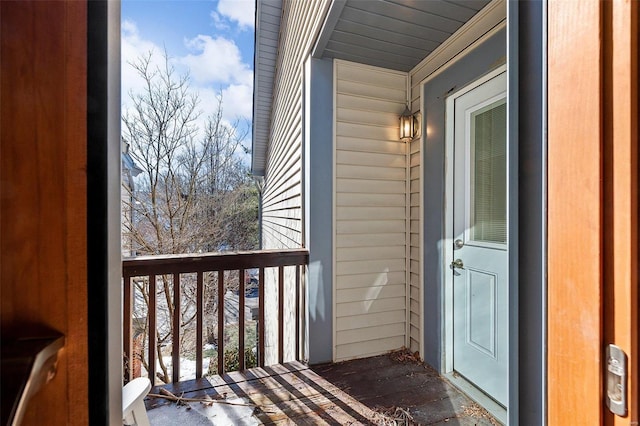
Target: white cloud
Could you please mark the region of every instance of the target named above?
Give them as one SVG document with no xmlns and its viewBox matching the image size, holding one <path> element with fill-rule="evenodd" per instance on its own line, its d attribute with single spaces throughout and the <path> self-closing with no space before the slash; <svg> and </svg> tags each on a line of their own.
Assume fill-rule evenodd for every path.
<svg viewBox="0 0 640 426">
<path fill-rule="evenodd" d="M 210 15 L 213 21 L 213 24 L 216 29 L 221 31 L 225 31 L 230 29 L 230 25 L 227 22 L 218 12 L 214 11 L 213 10 L 210 14 Z"/>
<path fill-rule="evenodd" d="M 162 61 L 162 49 L 151 41 L 142 38 L 135 22 L 126 19 L 122 24 L 121 29 L 121 67 L 122 101 L 125 108 L 129 103 L 129 92 L 140 93 L 144 88 L 144 81 L 130 63 L 134 63 L 142 56 L 147 56 L 149 52 L 153 52 L 152 62 L 154 66 L 160 65 Z"/>
<path fill-rule="evenodd" d="M 237 120 L 250 120 L 252 115 L 253 73 L 249 65 L 243 62 L 239 48 L 233 41 L 222 37 L 213 37 L 206 35 L 199 35 L 195 38 L 185 40 L 185 46 L 192 52 L 185 56 L 172 58 L 171 63 L 176 66 L 176 73 L 188 71 L 191 77 L 191 89 L 198 94 L 200 100 L 198 108 L 202 112 L 196 123 L 203 130 L 206 117 L 216 112 L 218 93 L 223 95 L 223 120 L 227 123 L 233 123 Z M 153 50 L 152 67 L 163 65 L 164 49 L 151 41 L 145 39 L 133 21 L 125 20 L 122 24 L 122 106 L 124 112 L 130 105 L 129 92 L 142 93 L 145 89 L 144 82 L 129 63 L 134 61 Z"/>
<path fill-rule="evenodd" d="M 189 68 L 192 76 L 196 83 L 201 84 L 219 83 L 228 84 L 252 84 L 253 74 L 248 64 L 242 62 L 241 54 L 237 45 L 231 40 L 221 37 L 213 38 L 207 35 L 199 35 L 191 40 L 185 40 L 185 44 L 193 53 L 180 58 L 178 61 Z"/>
<path fill-rule="evenodd" d="M 252 86 L 244 85 L 231 85 L 222 91 L 223 100 L 225 104 L 224 109 L 224 115 L 231 117 L 240 117 L 248 119 L 251 119 L 252 114 L 253 91 Z"/>
<path fill-rule="evenodd" d="M 240 29 L 250 29 L 254 27 L 255 15 L 255 0 L 219 0 L 217 8 L 217 12 L 230 20 L 238 23 Z M 216 18 L 212 15 L 214 22 Z"/>
</svg>

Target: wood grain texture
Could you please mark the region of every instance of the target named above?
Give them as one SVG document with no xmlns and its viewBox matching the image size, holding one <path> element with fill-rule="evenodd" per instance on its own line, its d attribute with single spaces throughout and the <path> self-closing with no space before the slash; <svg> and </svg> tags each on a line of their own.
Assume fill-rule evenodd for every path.
<svg viewBox="0 0 640 426">
<path fill-rule="evenodd" d="M 42 424 L 43 414 L 49 424 L 88 424 L 87 380 L 86 223 L 86 2 L 5 1 L 0 4 L 1 34 L 1 165 L 1 260 L 0 273 L 2 285 L 2 333 L 24 330 L 25 324 L 39 324 L 62 332 L 67 339 L 58 364 L 58 373 L 48 388 L 57 388 L 56 392 L 45 390 L 36 396 L 38 410 L 28 409 L 23 425 Z"/>
<path fill-rule="evenodd" d="M 629 415 L 625 417 L 614 416 L 605 409 L 605 425 L 631 425 L 638 421 L 638 208 L 638 11 L 638 1 L 614 1 L 606 3 L 604 33 L 605 93 L 603 117 L 604 129 L 605 172 L 604 199 L 605 218 L 604 297 L 604 344 L 613 343 L 622 348 L 628 357 L 628 381 L 627 398 Z"/>
<path fill-rule="evenodd" d="M 602 136 L 601 117 L 601 2 L 594 0 L 574 2 L 549 1 L 548 14 L 548 381 L 548 425 L 578 424 L 599 424 L 602 419 L 601 381 L 602 303 L 601 285 L 602 277 L 601 140 Z"/>
</svg>

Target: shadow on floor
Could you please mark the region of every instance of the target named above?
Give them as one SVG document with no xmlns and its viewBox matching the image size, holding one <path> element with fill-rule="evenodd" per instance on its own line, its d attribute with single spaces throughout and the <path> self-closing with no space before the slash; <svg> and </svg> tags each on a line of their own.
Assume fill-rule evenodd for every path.
<svg viewBox="0 0 640 426">
<path fill-rule="evenodd" d="M 253 425 L 262 424 L 285 425 L 314 425 L 318 424 L 341 425 L 408 425 L 413 424 L 436 425 L 473 425 L 486 426 L 497 424 L 492 417 L 443 379 L 432 369 L 414 360 L 409 353 L 395 352 L 391 354 L 346 362 L 309 367 L 297 362 L 236 372 L 166 385 L 162 389 L 182 398 L 190 398 L 181 404 L 158 397 L 147 398 L 146 403 L 151 424 L 156 426 L 173 425 Z M 153 387 L 151 394 L 160 394 L 160 387 Z"/>
<path fill-rule="evenodd" d="M 395 411 L 400 417 L 404 410 L 411 415 L 413 424 L 428 425 L 478 425 L 486 426 L 499 424 L 492 416 L 445 380 L 432 368 L 418 361 L 407 351 L 399 351 L 385 355 L 333 364 L 320 365 L 310 367 L 313 371 L 341 389 L 360 402 L 375 411 L 386 413 L 393 419 Z"/>
</svg>

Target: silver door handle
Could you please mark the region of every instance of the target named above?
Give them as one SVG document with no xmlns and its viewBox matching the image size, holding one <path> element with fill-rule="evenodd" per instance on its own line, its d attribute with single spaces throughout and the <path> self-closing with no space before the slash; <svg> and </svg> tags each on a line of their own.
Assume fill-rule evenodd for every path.
<svg viewBox="0 0 640 426">
<path fill-rule="evenodd" d="M 456 249 L 460 249 L 464 246 L 464 242 L 460 239 L 456 239 L 454 242 L 454 246 Z"/>
<path fill-rule="evenodd" d="M 459 269 L 463 269 L 464 267 L 463 261 L 460 259 L 455 259 L 455 260 L 451 262 L 450 266 L 454 269 L 456 268 Z"/>
</svg>

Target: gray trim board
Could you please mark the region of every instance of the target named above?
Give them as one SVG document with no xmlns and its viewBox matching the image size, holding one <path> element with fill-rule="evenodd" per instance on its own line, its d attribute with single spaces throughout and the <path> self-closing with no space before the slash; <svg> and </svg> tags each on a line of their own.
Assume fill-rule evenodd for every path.
<svg viewBox="0 0 640 426">
<path fill-rule="evenodd" d="M 510 405 L 509 424 L 536 425 L 546 424 L 546 191 L 546 9 L 545 2 L 529 1 L 509 2 L 509 65 L 515 78 L 510 82 L 509 90 L 518 95 L 513 101 L 509 111 L 517 117 L 516 125 L 512 127 L 510 137 L 518 142 L 518 192 L 520 196 L 516 207 L 519 212 L 516 232 L 518 236 L 518 256 L 515 260 L 517 276 L 512 277 L 518 284 L 511 301 L 517 308 L 515 321 L 517 325 L 512 334 L 518 337 L 517 350 L 513 351 L 510 363 L 514 367 L 511 373 L 510 399 L 519 403 Z"/>
<path fill-rule="evenodd" d="M 422 152 L 425 209 L 424 214 L 424 331 L 425 362 L 442 371 L 442 344 L 443 340 L 442 329 L 442 315 L 443 311 L 441 281 L 444 250 L 442 242 L 444 236 L 445 154 L 446 145 L 445 134 L 445 102 L 447 94 L 472 82 L 483 75 L 503 64 L 506 51 L 506 30 L 501 30 L 493 36 L 438 75 L 424 85 L 424 107 L 422 128 L 430 128 Z"/>
<path fill-rule="evenodd" d="M 307 335 L 309 364 L 331 362 L 333 357 L 333 301 L 332 278 L 333 246 L 331 229 L 333 224 L 333 60 L 308 58 L 305 68 L 304 109 L 304 166 L 304 243 L 309 252 L 309 263 L 307 277 Z"/>
</svg>

